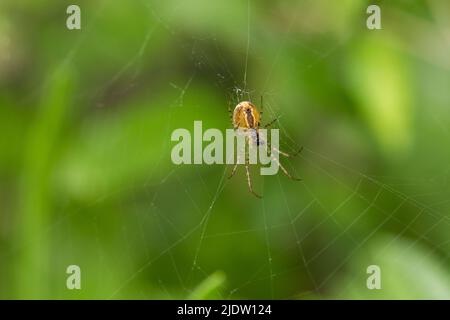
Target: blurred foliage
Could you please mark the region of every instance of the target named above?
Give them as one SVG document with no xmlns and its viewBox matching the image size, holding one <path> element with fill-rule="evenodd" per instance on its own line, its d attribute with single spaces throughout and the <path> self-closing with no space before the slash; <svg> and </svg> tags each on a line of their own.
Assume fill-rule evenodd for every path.
<svg viewBox="0 0 450 320">
<path fill-rule="evenodd" d="M 450 179 L 450 3 L 444 0 L 376 1 L 382 7 L 382 31 L 366 29 L 366 8 L 372 1 L 237 1 L 175 0 L 21 1 L 3 0 L 0 4 L 0 268 L 0 298 L 57 298 L 212 299 L 216 298 L 381 299 L 450 299 L 449 245 Z M 220 165 L 174 166 L 170 159 L 170 133 L 177 128 L 193 129 L 193 120 L 203 120 L 203 128 L 230 128 L 228 109 L 244 98 L 258 104 L 263 95 L 265 123 L 278 116 L 283 148 L 289 151 L 303 144 L 304 152 L 296 159 L 283 160 L 288 169 L 304 180 L 295 183 L 282 175 L 262 177 L 252 170 L 253 186 L 265 197 L 256 200 L 248 191 L 244 169 L 230 180 L 225 179 L 230 169 Z M 76 3 L 82 9 L 82 29 L 69 31 L 65 26 L 67 5 Z M 73 263 L 82 267 L 82 290 L 66 290 L 66 268 Z M 366 289 L 367 267 L 374 264 L 381 266 L 382 290 Z"/>
</svg>

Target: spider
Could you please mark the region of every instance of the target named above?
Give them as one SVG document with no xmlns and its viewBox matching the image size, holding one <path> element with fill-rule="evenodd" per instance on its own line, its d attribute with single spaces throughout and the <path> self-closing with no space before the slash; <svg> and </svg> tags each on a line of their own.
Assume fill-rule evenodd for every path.
<svg viewBox="0 0 450 320">
<path fill-rule="evenodd" d="M 260 140 L 259 129 L 261 124 L 263 103 L 261 98 L 261 111 L 259 111 L 255 105 L 248 101 L 243 101 L 237 104 L 233 112 L 229 109 L 230 116 L 232 124 L 235 130 L 239 129 L 250 130 L 252 134 L 246 137 L 246 142 L 249 146 L 253 145 L 260 146 L 264 142 Z M 249 191 L 258 198 L 263 198 L 253 190 L 252 182 L 249 170 L 249 160 L 248 151 L 245 151 L 245 166 Z M 284 167 L 277 158 L 273 157 L 271 158 L 276 161 L 284 174 L 291 179 L 297 181 L 302 180 L 292 176 Z M 281 151 L 273 147 L 271 150 L 286 157 L 293 157 L 297 155 L 302 151 L 303 147 L 293 154 Z M 230 175 L 228 178 L 232 178 L 236 172 L 239 160 L 234 166 Z M 264 129 L 269 127 L 278 120 L 278 117 L 264 125 Z"/>
</svg>

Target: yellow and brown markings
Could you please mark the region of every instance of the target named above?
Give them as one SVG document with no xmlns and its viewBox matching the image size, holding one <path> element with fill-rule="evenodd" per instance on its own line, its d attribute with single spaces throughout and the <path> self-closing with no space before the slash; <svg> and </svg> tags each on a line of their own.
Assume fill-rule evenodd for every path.
<svg viewBox="0 0 450 320">
<path fill-rule="evenodd" d="M 260 120 L 260 114 L 255 105 L 249 102 L 245 101 L 238 104 L 235 108 L 233 115 L 233 124 L 235 128 L 258 129 Z"/>
</svg>

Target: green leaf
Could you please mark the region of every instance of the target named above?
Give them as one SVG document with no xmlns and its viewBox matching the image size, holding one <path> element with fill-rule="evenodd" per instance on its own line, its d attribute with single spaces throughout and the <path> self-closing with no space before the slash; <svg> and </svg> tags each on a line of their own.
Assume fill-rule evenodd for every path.
<svg viewBox="0 0 450 320">
<path fill-rule="evenodd" d="M 216 271 L 216 272 L 212 274 L 200 283 L 192 292 L 187 298 L 192 300 L 207 299 L 212 299 L 221 297 L 219 291 L 223 286 L 225 282 L 226 278 L 224 273 L 220 271 Z"/>
<path fill-rule="evenodd" d="M 408 150 L 412 141 L 412 123 L 413 111 L 411 101 L 413 95 L 409 81 L 408 66 L 405 62 L 405 57 L 393 48 L 385 38 L 370 35 L 363 38 L 353 50 L 348 63 L 351 88 L 350 89 L 357 102 L 361 113 L 382 149 L 388 155 L 398 155 Z"/>
<path fill-rule="evenodd" d="M 419 243 L 400 238 L 385 237 L 378 238 L 372 242 L 364 252 L 351 261 L 350 272 L 346 277 L 335 286 L 333 297 L 349 299 L 450 299 L 450 279 L 443 265 L 439 262 L 436 251 L 431 248 L 426 248 Z M 378 265 L 381 270 L 381 289 L 368 289 L 366 284 L 367 278 L 371 275 L 366 272 L 368 265 Z"/>
</svg>

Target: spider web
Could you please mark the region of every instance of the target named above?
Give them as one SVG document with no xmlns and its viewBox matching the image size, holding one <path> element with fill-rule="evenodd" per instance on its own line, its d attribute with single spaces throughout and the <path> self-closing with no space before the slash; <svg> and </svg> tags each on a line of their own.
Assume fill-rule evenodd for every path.
<svg viewBox="0 0 450 320">
<path fill-rule="evenodd" d="M 111 256 L 117 261 L 126 260 L 126 272 L 101 274 L 94 288 L 112 277 L 116 277 L 104 298 L 134 297 L 138 294 L 143 298 L 170 298 L 189 297 L 200 282 L 218 270 L 233 275 L 218 292 L 221 298 L 302 298 L 307 297 L 328 298 L 327 291 L 346 269 L 350 261 L 363 250 L 372 239 L 391 230 L 400 230 L 382 246 L 381 255 L 400 239 L 408 235 L 414 238 L 406 250 L 411 250 L 420 244 L 428 248 L 429 256 L 443 264 L 448 264 L 448 238 L 438 243 L 431 235 L 438 228 L 448 228 L 449 218 L 438 209 L 448 204 L 448 190 L 441 190 L 444 198 L 435 203 L 428 201 L 429 194 L 406 194 L 409 186 L 413 191 L 424 185 L 431 186 L 435 183 L 428 177 L 378 177 L 350 164 L 308 143 L 297 159 L 280 159 L 295 176 L 304 178 L 301 182 L 286 181 L 284 176 L 258 178 L 253 174 L 253 184 L 262 190 L 263 200 L 257 200 L 248 192 L 245 179 L 239 174 L 231 180 L 226 179 L 230 168 L 217 166 L 212 168 L 198 167 L 188 168 L 164 166 L 171 147 L 169 139 L 174 116 L 179 110 L 187 108 L 186 100 L 193 87 L 206 71 L 215 75 L 214 86 L 224 95 L 223 119 L 227 119 L 227 104 L 233 105 L 243 98 L 257 102 L 260 95 L 264 96 L 264 118 L 267 123 L 282 111 L 280 94 L 269 91 L 274 71 L 278 66 L 283 49 L 291 40 L 291 28 L 299 21 L 299 9 L 292 15 L 273 57 L 268 59 L 260 56 L 253 48 L 254 17 L 252 3 L 248 0 L 245 5 L 246 19 L 242 26 L 246 34 L 244 52 L 239 52 L 240 70 L 234 70 L 216 36 L 205 38 L 184 37 L 170 21 L 170 15 L 163 17 L 151 3 L 141 1 L 154 23 L 146 31 L 140 47 L 97 92 L 79 92 L 79 98 L 89 97 L 96 101 L 112 86 L 124 79 L 130 86 L 139 81 L 147 49 L 151 44 L 156 29 L 163 28 L 178 46 L 181 55 L 187 56 L 191 67 L 185 78 L 180 81 L 167 80 L 167 84 L 175 92 L 165 117 L 164 143 L 156 167 L 152 174 L 140 182 L 101 196 L 89 205 L 94 214 L 91 218 L 92 229 L 86 237 L 94 242 L 97 268 L 104 271 L 110 268 Z M 124 208 L 131 213 L 127 224 L 107 231 L 102 224 L 108 217 L 94 213 L 112 198 L 121 199 L 120 194 L 127 194 L 122 199 Z M 57 235 L 64 232 L 69 247 L 74 249 L 77 241 L 85 243 L 74 234 L 72 222 L 82 209 L 62 213 L 45 232 Z M 331 57 L 348 39 L 337 46 L 322 50 L 303 44 L 304 48 L 316 56 L 314 62 L 303 66 L 311 71 Z M 267 76 L 260 91 L 252 90 L 252 61 L 255 57 L 261 59 L 268 68 Z M 285 147 L 291 152 L 303 143 L 301 137 L 292 137 L 282 118 L 278 123 Z M 257 248 L 255 253 L 250 251 L 235 253 L 239 249 L 226 247 L 229 241 L 235 244 L 250 242 Z M 361 233 L 358 227 L 370 219 L 373 212 L 378 213 L 374 228 L 369 234 Z M 107 232 L 115 233 L 125 245 L 117 249 L 107 245 Z M 319 190 L 322 185 L 337 193 L 334 203 L 328 203 L 328 194 Z M 83 44 L 81 40 L 63 62 L 69 63 Z M 220 215 L 228 212 L 241 221 L 226 223 Z M 137 283 L 149 283 L 147 290 L 136 293 Z M 226 270 L 243 267 L 241 276 Z M 21 248 L 17 248 L 1 255 L 7 258 Z M 386 207 L 383 197 L 389 198 L 394 205 Z M 359 278 L 353 277 L 345 286 L 350 287 Z M 203 110 L 190 110 L 200 118 Z M 399 215 L 403 211 L 411 212 L 411 216 Z M 426 224 L 425 232 L 417 225 Z M 220 257 L 215 264 L 210 257 Z M 345 297 L 346 287 L 339 292 Z M 203 50 L 212 44 L 212 51 Z M 444 125 L 441 130 L 449 137 Z M 350 218 L 345 217 L 344 212 L 349 213 Z M 89 273 L 89 265 L 83 271 Z M 236 187 L 239 193 L 231 192 Z M 360 269 L 365 272 L 366 264 Z"/>
</svg>

